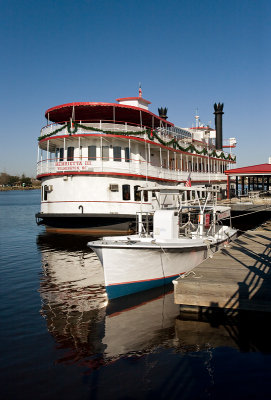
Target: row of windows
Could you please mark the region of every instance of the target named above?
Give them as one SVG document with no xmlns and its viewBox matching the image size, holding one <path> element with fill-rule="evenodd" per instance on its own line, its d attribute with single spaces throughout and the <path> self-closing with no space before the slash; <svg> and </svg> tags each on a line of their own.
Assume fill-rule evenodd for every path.
<svg viewBox="0 0 271 400">
<path fill-rule="evenodd" d="M 163 168 L 167 168 L 167 165 L 169 165 L 169 169 L 174 170 L 176 167 L 176 170 L 180 170 L 192 172 L 214 172 L 212 173 L 219 172 L 224 172 L 226 168 L 225 163 L 213 162 L 207 163 L 207 159 L 205 160 L 206 162 L 200 162 L 202 161 L 196 162 L 195 160 L 193 164 L 192 165 L 192 161 L 188 161 L 177 159 L 172 158 L 168 161 L 167 159 L 163 159 Z"/>
<path fill-rule="evenodd" d="M 90 145 L 92 146 L 88 146 L 88 160 L 96 160 L 97 158 L 97 147 L 94 145 Z M 113 160 L 116 161 L 120 162 L 122 161 L 121 152 L 122 148 L 119 146 L 114 146 L 113 149 Z M 109 161 L 109 146 L 102 146 L 102 152 L 101 156 L 103 161 Z M 56 158 L 60 161 L 64 161 L 64 148 L 57 148 L 55 154 Z M 74 147 L 67 147 L 67 160 L 69 161 L 73 161 L 74 159 Z M 125 162 L 129 162 L 130 160 L 130 150 L 127 146 L 125 149 L 124 147 L 125 157 Z"/>
<path fill-rule="evenodd" d="M 141 201 L 141 192 L 142 194 L 142 199 L 144 202 L 148 202 L 148 191 L 142 191 L 144 192 L 139 191 L 139 185 L 135 186 L 134 186 L 132 190 L 131 189 L 130 185 L 126 184 L 122 186 L 122 199 L 125 201 L 133 200 L 136 201 Z M 42 200 L 47 201 L 48 197 L 47 185 L 43 186 L 42 185 L 41 192 Z M 117 191 L 119 191 L 118 189 L 118 185 L 116 185 L 117 187 Z M 132 196 L 132 191 L 133 193 L 133 199 Z"/>
<path fill-rule="evenodd" d="M 176 159 L 175 161 L 173 158 L 169 160 L 169 168 L 174 169 L 176 162 L 176 169 L 181 169 L 181 162 L 182 164 L 182 170 L 187 170 L 191 172 L 225 172 L 225 164 L 216 164 L 210 163 L 210 165 L 199 162 L 192 165 L 191 161 L 187 162 Z M 97 146 L 93 145 L 88 146 L 88 160 L 97 160 Z M 119 146 L 113 146 L 113 160 L 118 162 L 122 162 L 121 152 L 122 148 Z M 110 146 L 102 146 L 101 157 L 103 161 L 109 161 L 109 152 Z M 55 153 L 56 159 L 60 161 L 64 161 L 64 148 L 57 148 Z M 67 147 L 67 161 L 74 161 L 74 147 Z M 130 151 L 129 147 L 124 148 L 125 158 L 125 162 L 130 162 Z M 163 158 L 163 168 L 167 168 L 168 160 Z"/>
<path fill-rule="evenodd" d="M 122 185 L 122 199 L 126 201 L 128 200 L 141 201 L 141 194 L 142 192 L 138 190 L 140 186 L 134 186 L 133 195 L 133 200 L 131 197 L 131 192 L 130 185 Z M 142 197 L 143 195 L 143 201 L 146 202 L 148 201 L 148 191 L 143 191 Z"/>
</svg>

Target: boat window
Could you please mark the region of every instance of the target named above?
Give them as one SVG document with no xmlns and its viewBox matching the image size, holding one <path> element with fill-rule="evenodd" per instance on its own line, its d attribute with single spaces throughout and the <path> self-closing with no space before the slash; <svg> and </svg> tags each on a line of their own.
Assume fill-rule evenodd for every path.
<svg viewBox="0 0 271 400">
<path fill-rule="evenodd" d="M 59 156 L 59 148 L 56 148 L 55 153 L 55 159 L 58 160 Z"/>
<path fill-rule="evenodd" d="M 141 201 L 141 194 L 139 190 L 138 190 L 140 186 L 138 185 L 134 187 L 134 200 L 137 201 Z"/>
<path fill-rule="evenodd" d="M 146 203 L 148 200 L 148 191 L 143 191 L 143 198 Z"/>
<path fill-rule="evenodd" d="M 122 185 L 122 188 L 123 200 L 130 200 L 130 185 Z"/>
<path fill-rule="evenodd" d="M 90 145 L 92 146 L 88 146 L 88 160 L 96 160 L 96 146 L 94 145 Z"/>
<path fill-rule="evenodd" d="M 47 191 L 45 187 L 46 185 L 43 187 L 44 201 L 47 201 Z"/>
<path fill-rule="evenodd" d="M 109 146 L 102 146 L 102 160 L 104 161 L 108 161 L 109 159 Z"/>
<path fill-rule="evenodd" d="M 130 162 L 130 151 L 129 147 L 126 147 L 125 150 L 125 162 Z"/>
<path fill-rule="evenodd" d="M 67 150 L 67 160 L 69 161 L 73 161 L 74 159 L 74 147 L 68 147 Z"/>
<path fill-rule="evenodd" d="M 114 146 L 113 149 L 113 160 L 116 161 L 120 162 L 121 160 L 121 147 L 119 146 Z"/>
<path fill-rule="evenodd" d="M 63 161 L 64 159 L 64 148 L 60 148 L 59 151 L 59 161 Z"/>
</svg>

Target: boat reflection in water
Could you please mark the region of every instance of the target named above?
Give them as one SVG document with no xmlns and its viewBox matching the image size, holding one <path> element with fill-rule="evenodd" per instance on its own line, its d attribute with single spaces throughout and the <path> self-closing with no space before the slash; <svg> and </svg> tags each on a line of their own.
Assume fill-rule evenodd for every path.
<svg viewBox="0 0 271 400">
<path fill-rule="evenodd" d="M 266 322 L 259 316 L 233 313 L 222 316 L 210 310 L 202 316 L 180 311 L 180 307 L 174 304 L 173 295 L 173 286 L 169 285 L 112 300 L 108 304 L 103 279 L 103 272 L 97 257 L 86 245 L 87 240 L 78 237 L 47 234 L 39 235 L 37 242 L 42 254 L 42 265 L 43 271 L 40 288 L 42 303 L 41 313 L 46 319 L 48 328 L 61 350 L 57 363 L 77 364 L 91 370 L 107 365 L 123 357 L 141 357 L 146 354 L 157 353 L 159 349 L 170 349 L 177 353 L 208 351 L 217 347 L 229 347 L 246 351 L 271 351 L 268 337 L 270 330 L 258 328 L 263 324 L 266 328 Z"/>
<path fill-rule="evenodd" d="M 79 361 L 78 357 L 93 357 L 102 364 L 128 354 L 139 355 L 174 338 L 174 322 L 179 313 L 179 307 L 173 303 L 173 285 L 169 285 L 120 299 L 112 300 L 108 305 L 103 278 L 103 271 L 97 257 L 86 245 L 86 240 L 78 237 L 53 235 L 47 233 L 38 237 L 38 242 L 42 255 L 42 261 L 43 275 L 41 279 L 40 291 L 42 300 L 42 315 L 46 318 L 49 331 L 59 343 L 69 351 L 68 358 L 64 357 L 61 361 Z M 75 353 L 71 354 L 71 348 Z M 81 245 L 85 242 L 85 247 Z"/>
</svg>

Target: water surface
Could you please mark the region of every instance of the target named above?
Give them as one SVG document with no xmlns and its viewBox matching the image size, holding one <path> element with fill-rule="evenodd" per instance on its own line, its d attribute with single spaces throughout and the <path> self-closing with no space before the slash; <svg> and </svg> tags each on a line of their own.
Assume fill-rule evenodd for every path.
<svg viewBox="0 0 271 400">
<path fill-rule="evenodd" d="M 202 316 L 180 313 L 179 307 L 173 304 L 172 285 L 107 303 L 101 266 L 97 258 L 86 245 L 88 237 L 46 234 L 44 227 L 36 225 L 34 215 L 39 209 L 40 191 L 0 192 L 0 281 L 1 351 L 1 399 L 151 399 L 270 399 L 271 381 L 271 356 L 269 316 L 260 314 L 229 314 L 225 316 L 214 313 Z"/>
</svg>

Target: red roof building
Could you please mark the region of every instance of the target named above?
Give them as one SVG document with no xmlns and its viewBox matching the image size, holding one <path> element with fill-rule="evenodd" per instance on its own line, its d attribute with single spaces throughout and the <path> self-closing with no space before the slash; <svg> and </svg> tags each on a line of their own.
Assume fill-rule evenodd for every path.
<svg viewBox="0 0 271 400">
<path fill-rule="evenodd" d="M 271 164 L 267 163 L 262 164 L 244 167 L 228 170 L 225 171 L 225 173 L 228 177 L 228 197 L 229 199 L 230 183 L 230 177 L 236 177 L 236 195 L 238 195 L 240 191 L 238 191 L 239 178 L 241 178 L 241 194 L 244 195 L 247 193 L 254 191 L 269 191 L 271 171 Z M 245 179 L 247 183 L 247 188 L 245 183 Z"/>
<path fill-rule="evenodd" d="M 225 171 L 226 175 L 233 176 L 254 176 L 261 175 L 259 176 L 266 175 L 271 175 L 271 164 L 265 163 L 267 164 L 262 164 L 244 167 L 229 170 Z"/>
</svg>

